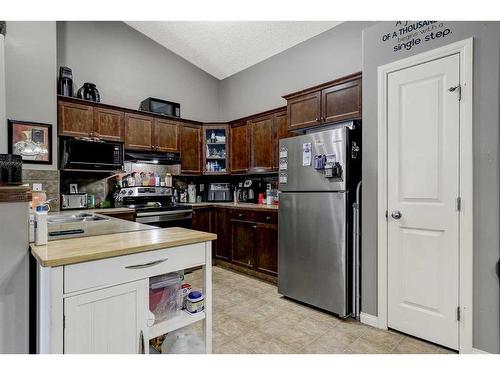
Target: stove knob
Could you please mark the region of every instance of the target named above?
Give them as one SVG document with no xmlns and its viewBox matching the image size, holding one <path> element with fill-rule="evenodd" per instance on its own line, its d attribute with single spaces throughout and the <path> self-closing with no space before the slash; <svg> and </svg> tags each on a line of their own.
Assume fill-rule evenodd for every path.
<svg viewBox="0 0 500 375">
<path fill-rule="evenodd" d="M 122 195 L 126 194 L 126 190 L 121 190 L 120 193 Z"/>
<path fill-rule="evenodd" d="M 132 195 L 133 194 L 133 190 L 129 190 L 128 193 L 128 195 Z"/>
</svg>

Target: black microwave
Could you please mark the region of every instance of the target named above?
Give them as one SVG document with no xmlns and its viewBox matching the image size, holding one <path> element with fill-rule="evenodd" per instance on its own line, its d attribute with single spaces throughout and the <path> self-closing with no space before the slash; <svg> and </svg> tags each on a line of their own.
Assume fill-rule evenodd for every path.
<svg viewBox="0 0 500 375">
<path fill-rule="evenodd" d="M 61 169 L 66 170 L 88 170 L 112 172 L 123 169 L 124 152 L 122 143 L 102 141 L 92 141 L 73 138 L 62 138 L 60 143 Z"/>
<path fill-rule="evenodd" d="M 180 117 L 180 104 L 175 102 L 167 101 L 150 97 L 142 101 L 139 110 L 151 112 L 164 115 L 176 117 Z"/>
</svg>

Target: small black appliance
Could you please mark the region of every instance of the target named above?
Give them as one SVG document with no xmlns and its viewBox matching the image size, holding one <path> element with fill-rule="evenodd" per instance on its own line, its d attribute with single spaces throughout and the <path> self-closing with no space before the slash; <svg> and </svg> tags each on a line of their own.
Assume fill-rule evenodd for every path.
<svg viewBox="0 0 500 375">
<path fill-rule="evenodd" d="M 77 97 L 81 99 L 97 102 L 100 102 L 100 95 L 98 90 L 97 89 L 95 84 L 88 82 L 87 82 L 78 90 L 77 95 Z"/>
<path fill-rule="evenodd" d="M 164 115 L 176 117 L 180 117 L 180 104 L 173 102 L 154 98 L 150 97 L 142 101 L 140 104 L 139 110 L 156 113 Z"/>
<path fill-rule="evenodd" d="M 72 71 L 69 67 L 61 66 L 59 71 L 59 75 L 58 94 L 61 95 L 71 97 L 73 96 L 73 88 Z"/>
</svg>

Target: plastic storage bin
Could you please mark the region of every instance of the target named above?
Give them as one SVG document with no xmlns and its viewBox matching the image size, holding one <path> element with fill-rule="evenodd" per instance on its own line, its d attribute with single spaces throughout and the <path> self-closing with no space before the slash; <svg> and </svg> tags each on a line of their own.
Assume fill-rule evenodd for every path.
<svg viewBox="0 0 500 375">
<path fill-rule="evenodd" d="M 182 302 L 180 296 L 181 295 L 180 291 L 183 280 L 183 275 L 178 273 L 168 273 L 170 274 L 161 275 L 150 278 L 149 303 L 150 311 L 155 315 L 155 322 L 162 321 L 175 316 L 182 310 Z"/>
</svg>

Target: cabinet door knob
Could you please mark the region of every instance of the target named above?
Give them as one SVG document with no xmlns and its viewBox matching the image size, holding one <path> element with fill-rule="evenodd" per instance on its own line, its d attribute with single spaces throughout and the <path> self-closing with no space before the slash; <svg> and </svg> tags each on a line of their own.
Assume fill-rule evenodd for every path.
<svg viewBox="0 0 500 375">
<path fill-rule="evenodd" d="M 270 221 L 268 220 L 271 220 L 271 216 L 268 216 L 267 215 L 266 220 Z"/>
<path fill-rule="evenodd" d="M 240 213 L 239 212 L 238 217 L 242 217 L 244 215 Z"/>
</svg>

